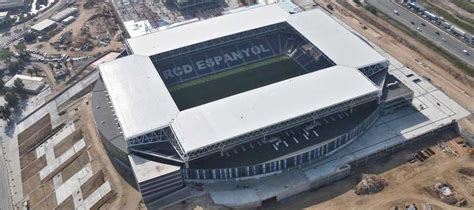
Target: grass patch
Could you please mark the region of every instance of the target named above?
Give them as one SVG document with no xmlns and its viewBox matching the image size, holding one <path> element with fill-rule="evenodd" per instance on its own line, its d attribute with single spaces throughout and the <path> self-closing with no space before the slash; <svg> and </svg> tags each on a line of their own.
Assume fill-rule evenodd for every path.
<svg viewBox="0 0 474 210">
<path fill-rule="evenodd" d="M 471 2 L 471 0 L 449 0 L 457 6 L 471 13 L 474 13 L 474 3 Z"/>
<path fill-rule="evenodd" d="M 175 102 L 180 110 L 183 110 L 204 104 L 240 93 L 267 85 L 306 73 L 292 59 L 286 56 L 282 56 L 273 58 L 243 66 L 234 68 L 197 79 L 184 83 L 175 85 L 168 88 Z"/>
</svg>

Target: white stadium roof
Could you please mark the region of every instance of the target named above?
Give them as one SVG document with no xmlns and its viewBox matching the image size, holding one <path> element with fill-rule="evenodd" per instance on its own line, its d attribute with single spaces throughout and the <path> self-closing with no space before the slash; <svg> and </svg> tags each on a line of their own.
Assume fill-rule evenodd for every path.
<svg viewBox="0 0 474 210">
<path fill-rule="evenodd" d="M 315 9 L 290 15 L 276 4 L 266 6 L 258 7 L 229 14 L 168 29 L 129 39 L 126 41 L 133 54 L 150 56 L 191 45 L 218 38 L 282 22 L 286 22 L 296 29 L 307 39 L 338 65 L 360 68 L 369 65 L 382 62 L 387 60 L 379 54 L 360 38 L 346 29 L 332 18 L 319 9 Z"/>
<path fill-rule="evenodd" d="M 189 152 L 216 143 L 262 128 L 358 97 L 378 91 L 378 87 L 356 69 L 387 60 L 355 35 L 351 33 L 328 15 L 318 9 L 290 15 L 275 4 L 229 14 L 164 30 L 127 40 L 128 45 L 134 54 L 99 66 L 100 71 L 126 140 L 151 132 L 166 126 L 172 126 L 185 152 Z M 185 110 L 180 112 L 177 107 L 149 56 L 213 39 L 285 21 L 291 25 L 338 65 L 296 77 Z"/>
<path fill-rule="evenodd" d="M 237 136 L 294 118 L 358 97 L 377 92 L 378 88 L 357 69 L 339 66 L 334 66 L 329 68 L 317 71 L 242 93 L 206 104 L 182 111 L 172 125 L 185 152 L 191 151 L 212 144 L 227 140 Z"/>
<path fill-rule="evenodd" d="M 99 65 L 102 79 L 107 89 L 111 101 L 122 129 L 125 138 L 131 138 L 151 132 L 169 124 L 177 115 L 179 111 L 162 80 L 148 56 L 132 55 L 113 61 Z"/>
<path fill-rule="evenodd" d="M 134 54 L 145 55 L 149 56 L 176 49 L 190 45 L 218 38 L 229 35 L 262 27 L 278 23 L 283 22 L 288 18 L 290 14 L 275 5 L 270 6 L 260 7 L 256 9 L 251 9 L 239 12 L 195 22 L 145 35 L 133 38 L 127 40 L 127 44 Z"/>
<path fill-rule="evenodd" d="M 350 67 L 359 68 L 385 61 L 386 59 L 377 52 L 360 38 L 345 28 L 325 13 L 318 9 L 314 9 L 309 11 L 299 13 L 289 16 L 288 23 L 299 32 L 314 45 L 318 48 L 333 61 L 338 65 L 348 66 Z"/>
</svg>

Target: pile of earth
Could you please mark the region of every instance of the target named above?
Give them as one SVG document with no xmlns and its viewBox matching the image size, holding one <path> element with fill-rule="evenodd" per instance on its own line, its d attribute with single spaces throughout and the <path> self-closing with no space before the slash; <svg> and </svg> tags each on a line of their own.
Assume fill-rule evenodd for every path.
<svg viewBox="0 0 474 210">
<path fill-rule="evenodd" d="M 376 175 L 368 174 L 362 174 L 362 178 L 360 182 L 356 185 L 355 192 L 357 195 L 361 195 L 372 194 L 382 191 L 388 184 L 385 179 L 382 178 Z"/>
</svg>

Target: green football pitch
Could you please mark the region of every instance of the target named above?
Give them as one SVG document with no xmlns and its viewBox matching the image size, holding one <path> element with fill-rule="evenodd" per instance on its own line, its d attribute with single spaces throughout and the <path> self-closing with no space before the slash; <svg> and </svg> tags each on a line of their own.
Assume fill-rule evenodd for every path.
<svg viewBox="0 0 474 210">
<path fill-rule="evenodd" d="M 304 70 L 290 58 L 286 56 L 280 56 L 261 61 L 210 75 L 187 82 L 168 87 L 172 97 L 180 110 L 183 110 L 197 106 L 217 100 L 240 93 L 267 85 L 290 78 L 300 75 L 305 74 Z"/>
</svg>

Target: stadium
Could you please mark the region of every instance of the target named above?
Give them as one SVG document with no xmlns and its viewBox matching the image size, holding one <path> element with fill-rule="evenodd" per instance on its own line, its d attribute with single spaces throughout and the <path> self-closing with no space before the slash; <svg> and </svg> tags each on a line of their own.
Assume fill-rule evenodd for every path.
<svg viewBox="0 0 474 210">
<path fill-rule="evenodd" d="M 362 39 L 349 31 L 320 9 L 290 14 L 276 5 L 270 5 L 241 11 L 164 30 L 126 40 L 127 50 L 129 55 L 100 66 L 101 79 L 95 85 L 92 97 L 94 120 L 105 147 L 114 164 L 124 177 L 135 179 L 129 182 L 137 184 L 146 202 L 180 189 L 188 183 L 222 182 L 232 180 L 256 179 L 312 164 L 353 142 L 371 126 L 387 106 L 387 101 L 383 94 L 389 62 Z M 130 154 L 168 166 L 173 169 L 161 170 L 160 175 L 141 179 L 130 165 Z M 391 107 L 401 103 L 397 100 Z"/>
</svg>

